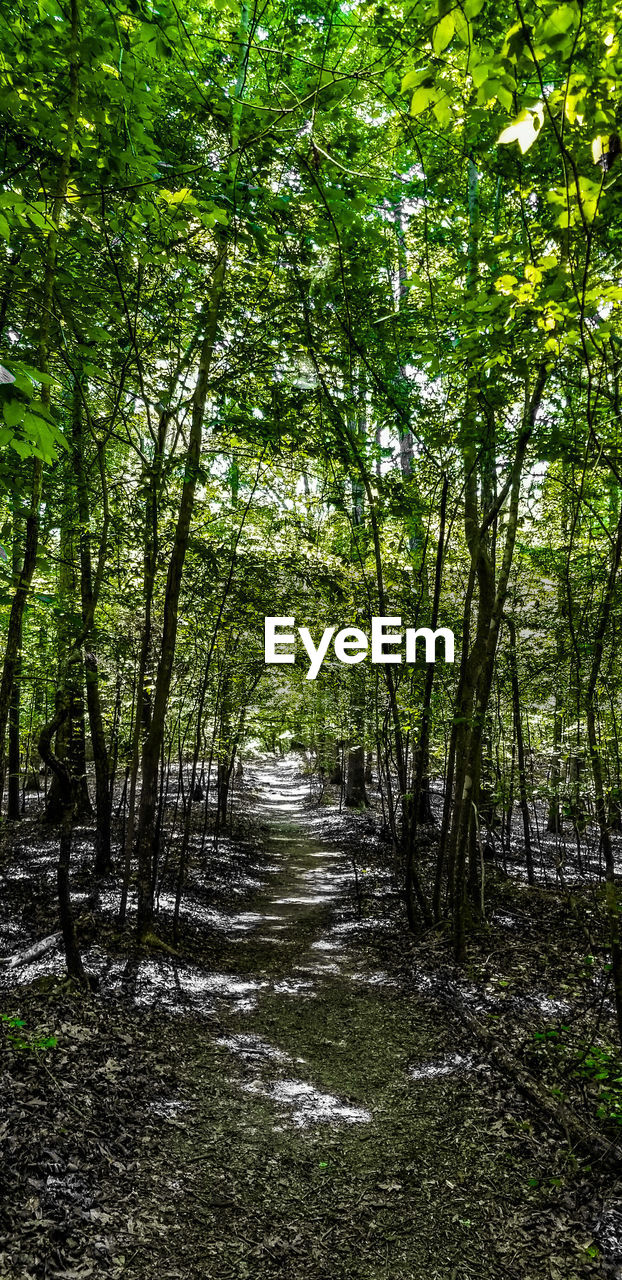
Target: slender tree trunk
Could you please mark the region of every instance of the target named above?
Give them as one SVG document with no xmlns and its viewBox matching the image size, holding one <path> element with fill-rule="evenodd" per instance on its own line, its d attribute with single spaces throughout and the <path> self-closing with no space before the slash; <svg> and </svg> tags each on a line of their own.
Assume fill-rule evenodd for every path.
<svg viewBox="0 0 622 1280">
<path fill-rule="evenodd" d="M 447 760 L 443 813 L 437 858 L 433 896 L 433 908 L 434 918 L 437 923 L 441 920 L 441 903 L 445 863 L 447 863 L 447 881 L 451 891 L 453 884 L 455 847 L 451 846 L 450 838 L 454 796 L 454 778 L 459 746 L 464 730 L 462 712 L 466 705 L 467 700 L 465 696 L 468 658 L 470 647 L 472 601 L 475 584 L 475 571 L 471 564 L 464 604 L 460 669 L 458 679 L 454 715 L 452 721 Z"/>
<path fill-rule="evenodd" d="M 553 751 L 549 783 L 551 792 L 547 818 L 547 831 L 552 834 L 560 835 L 562 826 L 559 793 L 561 774 L 562 712 L 559 698 L 556 694 L 555 703 L 553 733 Z"/>
<path fill-rule="evenodd" d="M 7 723 L 13 688 L 19 666 L 22 643 L 24 613 L 36 562 L 39 531 L 39 510 L 42 488 L 42 462 L 35 457 L 33 463 L 30 505 L 26 521 L 25 549 L 20 576 L 11 605 L 0 688 L 0 806 L 4 790 L 4 746 Z"/>
<path fill-rule="evenodd" d="M 73 801 L 74 816 L 80 821 L 93 815 L 86 777 L 86 754 L 83 689 L 84 677 L 82 656 L 73 652 L 80 635 L 81 625 L 77 601 L 78 589 L 75 540 L 76 514 L 73 461 L 65 465 L 59 551 L 58 590 L 58 681 L 71 680 L 67 690 L 67 713 L 58 729 L 55 750 L 57 758 L 67 761 L 73 781 L 74 792 Z M 51 822 L 59 822 L 65 810 L 61 779 L 58 774 L 53 774 L 46 805 L 46 818 Z"/>
<path fill-rule="evenodd" d="M 593 644 L 592 659 L 586 694 L 586 715 L 589 747 L 595 791 L 596 811 L 606 875 L 606 904 L 611 943 L 613 984 L 619 1037 L 622 1044 L 622 906 L 619 887 L 616 881 L 616 867 L 607 807 L 603 766 L 597 726 L 596 693 L 602 661 L 605 635 L 609 625 L 618 579 L 618 574 L 622 557 L 622 513 L 621 509 L 610 566 L 609 574 Z"/>
<path fill-rule="evenodd" d="M 429 749 L 431 712 L 435 667 L 434 662 L 427 665 L 425 680 L 419 741 L 415 750 L 412 825 L 406 855 L 406 897 L 409 923 L 412 929 L 416 919 L 413 900 L 414 882 L 413 876 L 415 852 L 415 839 L 418 822 L 428 817 L 426 810 L 429 805 Z M 448 479 L 444 476 L 440 507 L 440 523 L 436 557 L 434 591 L 430 626 L 433 630 L 437 628 L 442 580 Z M 433 896 L 433 913 L 437 910 L 440 887 L 435 885 Z M 424 788 L 427 799 L 427 807 L 423 806 Z"/>
<path fill-rule="evenodd" d="M 9 820 L 19 820 L 21 816 L 20 805 L 20 717 L 21 689 L 19 673 L 17 671 L 13 684 L 9 714 L 8 776 L 8 808 L 7 812 Z"/>
<path fill-rule="evenodd" d="M 131 745 L 128 811 L 124 842 L 124 867 L 119 917 L 120 926 L 124 924 L 126 916 L 135 832 L 137 787 L 140 762 L 141 737 L 151 719 L 146 710 L 147 705 L 145 691 L 149 655 L 152 641 L 151 628 L 152 607 L 157 561 L 157 521 L 158 499 L 163 457 L 169 420 L 168 414 L 161 415 L 158 431 L 158 443 L 149 478 L 145 508 L 144 540 L 145 544 L 143 585 L 144 611 L 136 686 L 136 704 Z"/>
<path fill-rule="evenodd" d="M 350 723 L 349 730 L 354 739 L 348 747 L 346 764 L 345 803 L 347 807 L 358 808 L 367 807 L 369 802 L 367 797 L 365 779 L 365 744 L 364 740 L 365 718 L 365 688 L 363 678 L 359 676 L 353 680 L 350 703 Z"/>
<path fill-rule="evenodd" d="M 561 684 L 556 688 L 553 733 L 553 752 L 550 777 L 550 787 L 551 793 L 547 818 L 547 829 L 550 833 L 558 835 L 562 829 L 562 816 L 560 806 L 561 756 L 562 746 L 564 701 L 562 697 Z M 568 610 L 572 604 L 568 594 L 569 584 L 565 585 L 560 574 L 557 583 L 557 604 L 558 612 L 556 642 L 556 669 L 558 680 L 563 681 L 567 658 L 567 626 Z M 561 519 L 561 533 L 563 544 L 567 543 L 569 531 L 568 524 L 568 502 L 566 482 L 566 465 L 562 464 Z"/>
<path fill-rule="evenodd" d="M 516 753 L 518 768 L 519 790 L 519 799 L 522 816 L 526 867 L 529 886 L 533 886 L 535 882 L 531 837 L 530 818 L 526 782 L 525 756 L 517 662 L 516 631 L 513 619 L 508 615 L 504 615 L 509 634 L 510 673 L 512 692 L 514 731 L 516 740 Z"/>
<path fill-rule="evenodd" d="M 436 663 L 427 663 L 421 714 L 421 726 L 419 740 L 415 754 L 414 778 L 415 812 L 417 822 L 428 820 L 431 815 L 429 808 L 429 749 L 432 697 L 436 667 Z M 445 548 L 444 544 L 448 487 L 448 477 L 443 478 L 439 516 L 440 522 L 436 557 L 434 589 L 430 625 L 432 630 L 437 629 L 439 616 L 443 561 Z M 428 804 L 424 804 L 424 789 L 427 783 Z"/>
<path fill-rule="evenodd" d="M 367 807 L 368 803 L 365 782 L 365 681 L 361 671 L 352 671 L 349 691 L 348 744 L 346 755 L 344 803 L 347 807 L 356 808 Z M 364 489 L 359 477 L 355 476 L 352 483 L 352 559 L 364 555 Z M 364 398 L 365 393 L 363 384 L 362 398 L 363 402 L 357 417 L 356 428 L 357 433 L 363 444 L 366 433 L 366 416 Z"/>
<path fill-rule="evenodd" d="M 104 727 L 99 685 L 99 673 L 95 627 L 95 613 L 98 591 L 98 581 L 94 582 L 91 547 L 89 490 L 86 471 L 82 397 L 81 386 L 76 378 L 74 389 L 73 412 L 73 457 L 77 482 L 77 500 L 80 534 L 79 552 L 80 558 L 80 579 L 86 696 L 95 775 L 96 802 L 95 875 L 99 878 L 107 874 L 111 867 L 111 826 L 112 800 L 109 759 Z M 100 538 L 99 571 L 105 562 L 108 521 L 108 507 L 105 489 L 105 469 L 102 464 L 104 523 Z"/>
<path fill-rule="evenodd" d="M 8 785 L 8 817 L 11 821 L 20 819 L 20 716 L 21 686 L 20 677 L 21 657 L 20 652 L 18 667 L 15 673 L 11 695 L 9 714 Z M 14 584 L 18 583 L 21 559 L 20 537 L 21 529 L 18 501 L 15 497 L 13 505 L 13 536 L 12 561 Z"/>
<path fill-rule="evenodd" d="M 474 477 L 474 459 L 471 445 L 466 449 L 465 516 L 466 535 L 479 587 L 478 615 L 475 642 L 467 663 L 467 706 L 473 707 L 466 717 L 466 741 L 458 774 L 453 819 L 453 846 L 455 851 L 453 895 L 455 956 L 459 963 L 464 962 L 466 951 L 466 885 L 465 872 L 471 825 L 475 820 L 475 809 L 477 805 L 483 729 L 489 699 L 499 632 L 513 558 L 518 526 L 520 486 L 527 451 L 541 402 L 547 375 L 546 365 L 541 364 L 532 392 L 526 385 L 523 420 L 509 477 L 496 502 L 496 508 L 509 495 L 508 514 L 503 553 L 497 579 L 496 588 L 485 536 L 492 513 L 479 525 Z"/>
<path fill-rule="evenodd" d="M 230 674 L 226 665 L 222 675 L 217 752 L 217 788 L 216 833 L 218 834 L 226 828 L 227 820 L 229 790 L 232 760 L 232 696 Z"/>
</svg>

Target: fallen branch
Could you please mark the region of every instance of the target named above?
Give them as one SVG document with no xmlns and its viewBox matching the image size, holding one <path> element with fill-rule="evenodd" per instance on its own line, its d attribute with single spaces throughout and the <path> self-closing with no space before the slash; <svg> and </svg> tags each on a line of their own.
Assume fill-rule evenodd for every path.
<svg viewBox="0 0 622 1280">
<path fill-rule="evenodd" d="M 46 937 L 33 945 L 25 951 L 19 952 L 7 957 L 1 958 L 0 962 L 7 965 L 9 969 L 15 968 L 19 965 L 25 964 L 42 956 L 54 949 L 61 943 L 62 937 L 60 933 L 56 933 Z"/>
<path fill-rule="evenodd" d="M 444 1000 L 467 1028 L 481 1043 L 488 1057 L 501 1072 L 510 1078 L 520 1093 L 563 1132 L 569 1144 L 584 1149 L 591 1157 L 595 1156 L 605 1164 L 612 1165 L 619 1171 L 622 1161 L 622 1148 L 604 1137 L 588 1125 L 569 1107 L 554 1097 L 550 1091 L 536 1080 L 501 1044 L 495 1034 L 469 1011 L 465 1009 L 456 988 L 449 982 L 441 989 L 436 989 L 434 995 Z"/>
</svg>

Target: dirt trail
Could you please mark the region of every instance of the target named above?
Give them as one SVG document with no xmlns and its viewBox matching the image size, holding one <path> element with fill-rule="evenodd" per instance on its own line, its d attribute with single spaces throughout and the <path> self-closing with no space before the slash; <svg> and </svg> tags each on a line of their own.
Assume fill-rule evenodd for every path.
<svg viewBox="0 0 622 1280">
<path fill-rule="evenodd" d="M 352 864 L 342 851 L 322 838 L 322 813 L 304 804 L 309 792 L 292 762 L 255 769 L 259 814 L 269 825 L 270 878 L 239 930 L 230 930 L 210 990 L 217 993 L 217 1029 L 206 1035 L 205 1024 L 185 1022 L 179 1038 L 179 1095 L 170 1105 L 171 1140 L 167 1168 L 160 1170 L 170 1197 L 158 1275 L 164 1280 L 289 1277 L 330 1280 L 449 1280 L 560 1277 L 569 1280 L 604 1274 L 584 1252 L 585 1230 L 563 1203 L 564 1188 L 543 1188 L 549 1157 L 526 1139 L 526 1116 L 464 1044 L 456 1044 L 444 1019 L 416 992 L 405 995 L 351 936 L 356 925 Z M 538 1219 L 552 1210 L 551 1195 L 559 1201 L 561 1244 Z M 154 1275 L 140 1254 L 127 1275 Z"/>
</svg>

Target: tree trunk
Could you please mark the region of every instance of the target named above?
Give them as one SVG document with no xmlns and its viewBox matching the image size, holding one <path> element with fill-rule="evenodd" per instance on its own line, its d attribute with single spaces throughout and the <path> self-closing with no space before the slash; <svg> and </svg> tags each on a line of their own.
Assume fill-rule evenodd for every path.
<svg viewBox="0 0 622 1280">
<path fill-rule="evenodd" d="M 547 819 L 547 831 L 552 834 L 560 835 L 562 827 L 562 821 L 559 794 L 561 771 L 562 718 L 560 700 L 556 694 L 555 704 L 553 734 L 553 751 L 549 783 L 551 792 L 549 803 Z"/>
<path fill-rule="evenodd" d="M 58 781 L 62 806 L 59 857 L 57 868 L 57 886 L 59 914 L 68 976 L 83 985 L 88 984 L 77 940 L 70 893 L 70 870 L 74 813 L 74 788 L 70 770 L 66 762 L 55 755 L 51 745 L 53 738 L 69 715 L 69 697 L 62 689 L 57 698 L 57 704 L 54 716 L 41 730 L 38 743 L 40 754 Z"/>
<path fill-rule="evenodd" d="M 63 501 L 60 536 L 60 558 L 58 580 L 59 619 L 58 628 L 58 679 L 71 681 L 67 688 L 67 714 L 58 728 L 55 751 L 58 758 L 67 761 L 73 781 L 74 793 L 73 800 L 74 816 L 81 821 L 93 814 L 87 785 L 84 718 L 83 683 L 84 674 L 81 653 L 73 652 L 79 642 L 81 624 L 77 603 L 78 590 L 75 541 L 76 509 L 73 478 L 74 470 L 73 461 L 65 466 Z M 65 809 L 60 776 L 55 772 L 48 796 L 45 815 L 48 821 L 60 822 Z"/>
<path fill-rule="evenodd" d="M 21 816 L 20 805 L 20 687 L 19 672 L 16 672 L 13 684 L 9 713 L 8 773 L 8 819 L 13 820 L 19 820 Z"/>
<path fill-rule="evenodd" d="M 346 758 L 346 772 L 344 801 L 347 807 L 356 808 L 368 807 L 369 802 L 366 791 L 365 776 L 365 743 L 364 739 L 365 729 L 365 681 L 362 672 L 353 672 L 350 688 L 349 743 Z"/>
<path fill-rule="evenodd" d="M 519 799 L 523 823 L 525 858 L 529 886 L 534 886 L 535 880 L 531 839 L 530 819 L 526 783 L 525 757 L 517 663 L 516 630 L 513 619 L 508 615 L 504 615 L 510 638 L 510 671 L 512 690 L 513 714 L 519 785 Z"/>
<path fill-rule="evenodd" d="M 365 781 L 365 749 L 363 743 L 348 748 L 345 795 L 345 803 L 347 807 L 358 808 L 368 807 L 369 802 L 367 797 Z"/>
<path fill-rule="evenodd" d="M 8 782 L 8 819 L 19 820 L 21 815 L 20 810 L 20 681 L 21 651 L 14 677 L 9 710 Z M 21 523 L 17 498 L 13 500 L 13 536 L 12 561 L 14 584 L 18 584 L 20 566 L 20 543 Z"/>
<path fill-rule="evenodd" d="M 111 830 L 112 796 L 110 784 L 110 767 L 101 706 L 95 625 L 95 611 L 107 546 L 108 508 L 105 487 L 105 472 L 102 464 L 104 522 L 100 537 L 100 551 L 97 576 L 94 583 L 91 547 L 89 491 L 86 470 L 83 422 L 82 389 L 76 377 L 74 388 L 73 411 L 73 456 L 77 480 L 77 500 L 80 534 L 79 550 L 80 562 L 80 581 L 86 697 L 95 774 L 96 802 L 95 874 L 99 879 L 111 870 Z"/>
<path fill-rule="evenodd" d="M 454 855 L 453 902 L 454 949 L 457 962 L 463 963 L 466 955 L 466 867 L 471 825 L 475 820 L 480 772 L 482 735 L 489 698 L 501 620 L 507 592 L 518 526 L 520 484 L 527 451 L 541 402 L 547 375 L 546 365 L 541 364 L 532 392 L 526 387 L 523 420 L 509 477 L 495 502 L 495 509 L 499 509 L 509 494 L 508 517 L 501 563 L 495 584 L 486 536 L 493 513 L 489 511 L 480 527 L 475 482 L 475 452 L 470 443 L 465 450 L 465 531 L 479 590 L 476 636 L 466 666 L 464 701 L 464 749 L 460 749 L 450 847 Z"/>
<path fill-rule="evenodd" d="M 605 636 L 610 620 L 622 553 L 622 509 L 619 516 L 616 538 L 611 559 L 608 579 L 594 640 L 592 659 L 586 695 L 586 714 L 589 746 L 595 792 L 596 812 L 606 873 L 606 905 L 611 943 L 613 984 L 619 1037 L 622 1045 L 622 907 L 619 888 L 616 881 L 615 859 L 608 817 L 602 760 L 598 737 L 596 707 L 596 691 L 600 674 Z"/>
</svg>

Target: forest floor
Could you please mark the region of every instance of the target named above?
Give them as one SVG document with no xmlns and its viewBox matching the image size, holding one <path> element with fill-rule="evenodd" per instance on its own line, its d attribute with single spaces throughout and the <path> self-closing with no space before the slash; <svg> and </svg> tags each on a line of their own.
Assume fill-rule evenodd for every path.
<svg viewBox="0 0 622 1280">
<path fill-rule="evenodd" d="M 621 1275 L 619 1195 L 611 1171 L 571 1147 L 490 1064 L 480 1046 L 435 990 L 433 951 L 415 951 L 396 929 L 396 895 L 365 816 L 341 815 L 334 804 L 319 806 L 295 758 L 256 764 L 245 784 L 246 802 L 262 841 L 220 842 L 221 900 L 206 893 L 201 868 L 194 867 L 180 958 L 163 952 L 134 957 L 114 925 L 114 894 L 103 895 L 96 924 L 88 916 L 82 926 L 87 967 L 100 977 L 99 991 L 85 998 L 63 983 L 58 952 L 2 971 L 2 1008 L 25 1019 L 24 1038 L 54 1032 L 59 1044 L 51 1050 L 9 1048 L 3 1071 L 3 1117 L 0 1121 L 5 1189 L 0 1255 L 0 1280 L 77 1280 L 94 1275 L 119 1280 L 277 1280 L 590 1280 Z M 462 991 L 476 1009 L 515 1026 L 517 1010 L 559 1020 L 572 996 L 568 964 L 562 1011 L 550 996 L 550 958 L 538 951 L 529 989 L 515 948 L 511 969 L 498 935 L 478 951 Z M 39 847 L 34 875 L 25 823 L 18 848 L 3 851 L 4 904 L 2 946 L 8 954 L 54 927 L 43 889 L 53 867 L 53 845 Z M 512 887 L 499 887 L 498 915 L 521 917 L 525 949 L 547 932 L 543 906 L 529 909 Z M 162 920 L 172 904 L 162 894 Z"/>
</svg>

